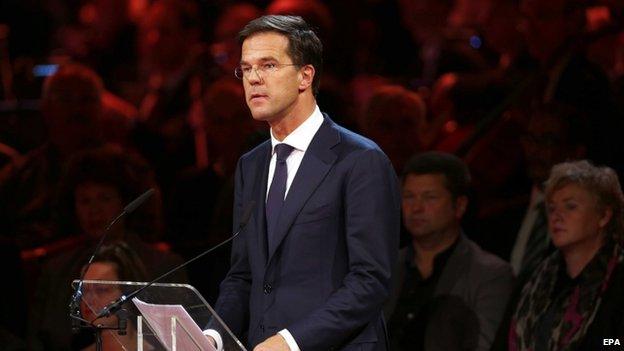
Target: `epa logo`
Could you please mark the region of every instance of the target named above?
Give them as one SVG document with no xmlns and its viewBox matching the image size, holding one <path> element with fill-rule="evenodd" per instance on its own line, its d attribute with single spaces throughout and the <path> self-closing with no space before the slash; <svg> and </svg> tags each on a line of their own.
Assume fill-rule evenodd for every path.
<svg viewBox="0 0 624 351">
<path fill-rule="evenodd" d="M 606 346 L 620 346 L 621 344 L 619 339 L 615 339 L 605 338 L 607 339 L 603 339 L 603 345 Z"/>
</svg>

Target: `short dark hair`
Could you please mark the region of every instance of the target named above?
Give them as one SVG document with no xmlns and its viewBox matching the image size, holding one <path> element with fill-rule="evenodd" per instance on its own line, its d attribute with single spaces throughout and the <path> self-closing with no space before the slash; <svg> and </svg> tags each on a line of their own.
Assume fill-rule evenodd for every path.
<svg viewBox="0 0 624 351">
<path fill-rule="evenodd" d="M 120 241 L 101 247 L 94 258 L 93 262 L 107 263 L 111 263 L 115 265 L 118 281 L 145 281 L 148 277 L 147 269 L 138 254 L 126 243 L 121 241 Z"/>
<path fill-rule="evenodd" d="M 409 175 L 439 174 L 445 176 L 445 185 L 447 189 L 455 199 L 461 196 L 467 196 L 470 183 L 470 173 L 466 164 L 459 158 L 452 154 L 434 151 L 431 151 L 418 154 L 412 157 L 405 165 L 402 175 L 402 182 Z"/>
<path fill-rule="evenodd" d="M 62 232 L 76 234 L 81 233 L 76 216 L 75 199 L 75 192 L 78 186 L 90 182 L 112 186 L 117 190 L 124 204 L 128 203 L 149 188 L 158 188 L 153 171 L 147 161 L 135 154 L 112 145 L 106 145 L 97 148 L 87 149 L 73 154 L 64 169 L 58 187 L 56 212 L 59 228 Z M 157 238 L 161 230 L 162 224 L 162 205 L 159 190 L 156 195 L 135 212 L 132 216 L 127 217 L 125 224 L 128 231 L 139 234 L 142 238 L 151 241 Z"/>
<path fill-rule="evenodd" d="M 266 15 L 253 20 L 246 25 L 239 33 L 238 39 L 241 44 L 249 37 L 257 33 L 266 32 L 276 32 L 285 35 L 288 39 L 289 43 L 288 48 L 288 53 L 295 65 L 302 66 L 309 64 L 315 68 L 315 73 L 312 85 L 315 96 L 318 92 L 320 84 L 320 77 L 322 70 L 322 43 L 312 28 L 300 16 L 282 15 Z"/>
</svg>

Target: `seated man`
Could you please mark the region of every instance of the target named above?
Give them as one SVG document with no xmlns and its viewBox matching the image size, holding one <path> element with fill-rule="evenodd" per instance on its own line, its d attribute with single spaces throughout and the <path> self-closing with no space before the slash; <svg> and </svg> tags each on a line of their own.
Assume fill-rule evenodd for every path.
<svg viewBox="0 0 624 351">
<path fill-rule="evenodd" d="M 462 233 L 460 222 L 468 204 L 467 191 L 470 176 L 466 165 L 453 155 L 436 152 L 427 152 L 414 157 L 407 163 L 402 176 L 402 202 L 403 222 L 412 239 L 412 244 L 401 250 L 398 263 L 393 276 L 393 292 L 385 308 L 392 350 L 485 350 L 489 348 L 499 324 L 513 284 L 513 276 L 510 266 L 493 255 L 484 251 Z"/>
</svg>

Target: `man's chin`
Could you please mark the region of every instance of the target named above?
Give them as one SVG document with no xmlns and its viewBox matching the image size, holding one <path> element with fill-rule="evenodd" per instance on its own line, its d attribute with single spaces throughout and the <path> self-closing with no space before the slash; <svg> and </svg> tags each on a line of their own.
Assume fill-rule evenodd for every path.
<svg viewBox="0 0 624 351">
<path fill-rule="evenodd" d="M 269 113 L 265 111 L 255 110 L 251 110 L 251 114 L 253 119 L 257 121 L 261 121 L 264 122 L 270 120 L 270 115 Z"/>
<path fill-rule="evenodd" d="M 408 230 L 413 238 L 420 238 L 428 236 L 430 233 L 430 231 L 420 227 L 418 228 L 408 228 Z"/>
</svg>

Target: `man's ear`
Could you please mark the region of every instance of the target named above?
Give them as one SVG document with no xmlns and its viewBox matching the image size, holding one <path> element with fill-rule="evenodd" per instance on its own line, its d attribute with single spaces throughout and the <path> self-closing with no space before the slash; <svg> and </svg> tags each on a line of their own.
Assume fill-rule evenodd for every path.
<svg viewBox="0 0 624 351">
<path fill-rule="evenodd" d="M 303 66 L 300 70 L 300 78 L 299 89 L 300 91 L 304 91 L 312 86 L 313 81 L 315 74 L 315 68 L 311 65 L 310 64 Z"/>
<path fill-rule="evenodd" d="M 459 220 L 462 218 L 466 211 L 468 203 L 468 197 L 463 195 L 456 198 L 455 203 L 455 217 Z"/>
</svg>

